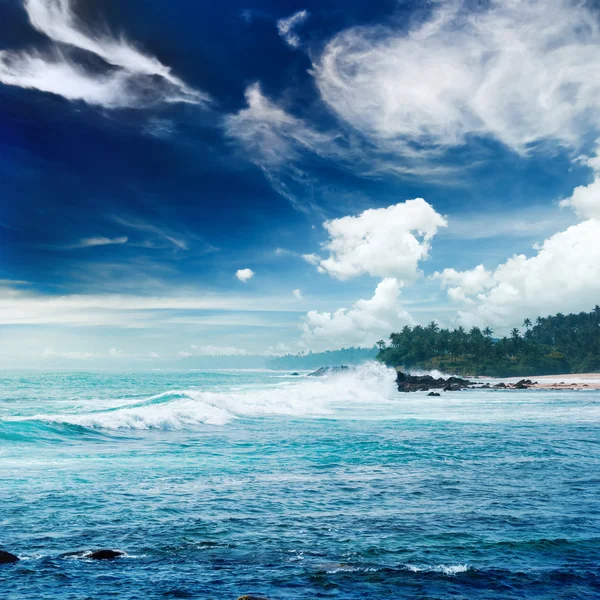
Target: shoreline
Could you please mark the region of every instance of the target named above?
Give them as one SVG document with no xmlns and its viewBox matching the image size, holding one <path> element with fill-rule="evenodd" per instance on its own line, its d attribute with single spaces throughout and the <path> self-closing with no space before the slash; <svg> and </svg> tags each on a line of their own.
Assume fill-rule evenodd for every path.
<svg viewBox="0 0 600 600">
<path fill-rule="evenodd" d="M 526 377 L 534 383 L 527 388 L 529 389 L 552 390 L 600 390 L 600 373 L 579 373 L 577 374 L 569 374 L 530 376 Z M 523 377 L 493 378 L 476 376 L 473 379 L 480 381 L 510 383 L 515 383 L 523 379 Z"/>
</svg>

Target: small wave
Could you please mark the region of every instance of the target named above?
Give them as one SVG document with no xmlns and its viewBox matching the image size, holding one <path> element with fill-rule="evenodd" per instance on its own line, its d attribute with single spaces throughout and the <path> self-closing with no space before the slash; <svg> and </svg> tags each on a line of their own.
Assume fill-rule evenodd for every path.
<svg viewBox="0 0 600 600">
<path fill-rule="evenodd" d="M 404 567 L 410 571 L 415 573 L 422 572 L 428 572 L 441 573 L 448 576 L 454 576 L 461 573 L 467 572 L 469 568 L 467 564 L 447 565 L 442 564 L 433 566 L 420 566 L 408 564 Z"/>
<path fill-rule="evenodd" d="M 5 423 L 11 421 L 31 421 L 54 424 L 64 424 L 92 429 L 179 430 L 202 425 L 223 425 L 234 419 L 264 416 L 325 416 L 333 414 L 336 408 L 370 404 L 377 405 L 389 400 L 395 393 L 394 371 L 378 363 L 366 363 L 360 367 L 314 379 L 301 378 L 265 388 L 213 392 L 194 390 L 173 390 L 150 396 L 142 401 L 100 410 L 81 413 L 53 414 L 39 414 L 29 417 L 13 417 L 4 419 Z"/>
</svg>

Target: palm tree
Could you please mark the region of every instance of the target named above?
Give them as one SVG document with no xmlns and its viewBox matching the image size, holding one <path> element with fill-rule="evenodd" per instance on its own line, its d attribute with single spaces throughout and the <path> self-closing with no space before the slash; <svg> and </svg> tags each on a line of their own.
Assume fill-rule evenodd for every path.
<svg viewBox="0 0 600 600">
<path fill-rule="evenodd" d="M 439 327 L 437 323 L 435 321 L 431 321 L 428 325 L 427 328 L 430 332 L 435 334 L 436 333 L 439 331 Z"/>
<path fill-rule="evenodd" d="M 493 334 L 493 330 L 488 326 L 486 327 L 485 327 L 483 331 L 483 335 L 487 338 L 490 338 Z"/>
<path fill-rule="evenodd" d="M 386 345 L 384 340 L 378 340 L 375 345 L 376 345 L 380 352 L 381 351 L 385 348 Z"/>
<path fill-rule="evenodd" d="M 525 318 L 523 324 L 524 327 L 528 330 L 530 329 L 532 325 L 532 321 L 528 318 Z"/>
</svg>

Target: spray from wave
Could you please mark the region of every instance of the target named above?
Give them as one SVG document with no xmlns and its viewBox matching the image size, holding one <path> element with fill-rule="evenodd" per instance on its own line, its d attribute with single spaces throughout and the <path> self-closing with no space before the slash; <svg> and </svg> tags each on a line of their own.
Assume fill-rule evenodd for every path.
<svg viewBox="0 0 600 600">
<path fill-rule="evenodd" d="M 333 415 L 337 410 L 372 404 L 377 405 L 389 402 L 395 392 L 395 372 L 378 363 L 368 363 L 346 372 L 333 373 L 324 377 L 311 379 L 305 378 L 260 389 L 223 391 L 173 390 L 158 394 L 136 403 L 117 406 L 109 409 L 79 413 L 44 415 L 14 419 L 80 426 L 87 428 L 116 430 L 121 429 L 152 429 L 175 430 L 184 429 L 204 424 L 223 425 L 237 418 L 248 418 L 264 416 L 291 416 L 304 417 Z"/>
</svg>

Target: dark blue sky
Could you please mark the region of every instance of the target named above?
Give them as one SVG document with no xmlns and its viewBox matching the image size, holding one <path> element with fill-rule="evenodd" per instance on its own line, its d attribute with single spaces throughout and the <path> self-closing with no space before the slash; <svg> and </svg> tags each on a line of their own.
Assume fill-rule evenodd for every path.
<svg viewBox="0 0 600 600">
<path fill-rule="evenodd" d="M 600 63 L 597 15 L 593 9 L 563 0 L 506 2 L 215 2 L 148 0 L 115 1 L 0 0 L 0 267 L 3 340 L 20 340 L 8 353 L 13 357 L 60 356 L 169 356 L 188 353 L 293 351 L 370 344 L 390 328 L 434 318 L 445 324 L 512 326 L 533 312 L 582 310 L 598 301 L 598 289 L 587 281 L 598 249 L 585 247 L 595 231 L 569 230 L 600 218 L 594 183 L 598 85 L 589 75 Z M 558 277 L 575 276 L 580 282 L 570 292 L 546 292 L 553 263 Z M 578 186 L 590 185 L 567 206 L 558 206 Z M 509 257 L 524 253 L 519 265 Z M 403 204 L 420 197 L 424 204 Z"/>
</svg>

